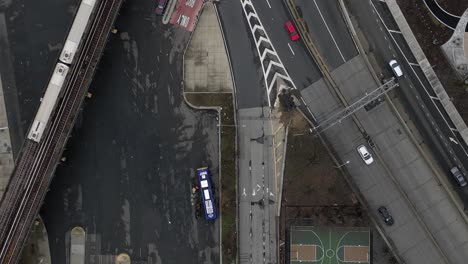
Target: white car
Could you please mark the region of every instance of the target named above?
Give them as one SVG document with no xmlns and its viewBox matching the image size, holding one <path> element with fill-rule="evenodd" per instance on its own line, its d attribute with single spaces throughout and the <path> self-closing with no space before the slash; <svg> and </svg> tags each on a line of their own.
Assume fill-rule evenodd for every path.
<svg viewBox="0 0 468 264">
<path fill-rule="evenodd" d="M 366 146 L 362 145 L 361 145 L 357 147 L 357 150 L 359 154 L 365 163 L 368 165 L 372 164 L 374 160 L 372 156 L 368 150 L 367 150 Z"/>
<path fill-rule="evenodd" d="M 393 72 L 397 78 L 403 76 L 403 74 L 402 70 L 400 66 L 396 60 L 391 60 L 389 63 L 390 66 Z"/>
</svg>

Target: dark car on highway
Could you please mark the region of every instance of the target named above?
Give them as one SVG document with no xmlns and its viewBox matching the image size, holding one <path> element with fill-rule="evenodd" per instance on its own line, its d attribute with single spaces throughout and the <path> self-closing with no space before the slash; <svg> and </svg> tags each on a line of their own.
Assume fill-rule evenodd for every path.
<svg viewBox="0 0 468 264">
<path fill-rule="evenodd" d="M 467 184 L 467 182 L 465 178 L 458 167 L 456 166 L 451 169 L 451 173 L 454 178 L 458 184 L 462 187 L 466 186 Z"/>
<path fill-rule="evenodd" d="M 393 218 L 389 213 L 386 207 L 382 206 L 377 210 L 382 217 L 385 223 L 390 226 L 394 224 L 394 220 Z"/>
</svg>

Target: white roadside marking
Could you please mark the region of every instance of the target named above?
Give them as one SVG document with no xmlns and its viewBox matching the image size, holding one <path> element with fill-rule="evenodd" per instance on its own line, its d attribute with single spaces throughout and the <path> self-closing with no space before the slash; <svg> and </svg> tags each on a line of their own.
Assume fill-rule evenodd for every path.
<svg viewBox="0 0 468 264">
<path fill-rule="evenodd" d="M 290 47 L 290 43 L 288 43 L 288 45 L 293 55 L 295 55 L 295 54 L 291 46 Z"/>
<path fill-rule="evenodd" d="M 321 18 L 327 29 L 340 55 L 344 63 L 346 60 L 343 55 L 341 51 L 338 46 L 338 45 L 329 28 L 328 25 L 325 20 L 320 9 L 317 4 L 315 0 L 314 1 L 314 3 Z"/>
<path fill-rule="evenodd" d="M 268 5 L 270 9 L 271 7 L 271 6 L 268 0 L 266 0 L 266 1 Z"/>
<path fill-rule="evenodd" d="M 262 69 L 264 77 L 265 85 L 267 89 L 268 104 L 271 105 L 270 94 L 278 78 L 280 78 L 286 81 L 292 85 L 291 89 L 292 88 L 296 89 L 296 88 L 287 71 L 281 61 L 281 59 L 278 55 L 272 43 L 269 38 L 267 33 L 261 21 L 251 0 L 240 0 L 243 8 L 244 14 L 251 31 L 252 36 L 256 44 L 257 52 L 260 56 L 260 60 L 263 65 Z M 276 66 L 282 68 L 285 74 L 280 74 L 279 72 L 275 72 L 272 80 L 268 81 L 269 72 L 272 68 L 272 66 Z M 264 45 L 266 44 L 271 47 L 264 49 L 263 54 L 261 54 L 261 50 L 260 46 Z M 264 35 L 257 37 L 254 32 L 261 30 Z M 267 70 L 266 71 L 264 63 L 266 59 L 268 62 Z M 251 20 L 252 16 L 256 18 L 255 22 Z M 273 58 L 267 58 L 268 53 Z M 250 8 L 247 11 L 247 5 Z M 265 1 L 269 4 L 268 0 Z"/>
<path fill-rule="evenodd" d="M 387 30 L 391 33 L 403 34 L 400 32 L 402 31 L 393 30 L 389 30 L 391 29 Z"/>
</svg>

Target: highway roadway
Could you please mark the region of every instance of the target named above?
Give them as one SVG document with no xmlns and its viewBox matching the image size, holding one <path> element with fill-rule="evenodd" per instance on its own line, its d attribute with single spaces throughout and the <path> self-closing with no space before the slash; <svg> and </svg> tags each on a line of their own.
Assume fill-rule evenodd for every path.
<svg viewBox="0 0 468 264">
<path fill-rule="evenodd" d="M 408 263 L 440 263 L 467 260 L 463 250 L 459 252 L 453 248 L 462 247 L 466 230 L 465 224 L 445 192 L 438 184 L 436 178 L 386 104 L 384 102 L 368 112 L 362 110 L 357 114 L 360 129 L 349 118 L 325 133 L 342 160 L 349 160 L 350 164 L 345 166 L 366 198 L 372 214 L 379 219 L 376 210 L 378 206 L 385 205 L 395 214 L 396 223 L 392 228 L 382 227 L 396 245 L 397 250 Z M 356 57 L 356 49 L 341 19 L 335 20 L 338 8 L 337 2 L 327 1 L 314 1 L 302 4 L 300 10 L 307 23 L 313 39 L 329 68 L 342 93 L 348 102 L 353 102 L 377 87 L 360 57 Z M 254 1 L 255 8 L 270 39 L 284 65 L 296 86 L 302 93 L 312 112 L 322 120 L 332 113 L 341 109 L 342 105 L 320 79 L 321 75 L 310 56 L 301 54 L 297 49 L 306 49 L 300 41 L 292 44 L 281 25 L 290 18 L 283 3 L 267 1 Z M 235 80 L 244 79 L 242 73 L 237 70 L 235 65 L 251 63 L 255 56 L 255 46 L 251 44 L 253 57 L 236 58 L 237 48 L 229 43 L 232 33 L 228 30 L 234 23 L 226 23 L 225 16 L 230 16 L 233 22 L 241 16 L 237 11 L 241 7 L 232 0 L 223 13 L 223 1 L 220 5 L 220 13 L 223 20 L 228 43 L 233 62 Z M 362 130 L 366 131 L 377 145 L 376 164 L 368 167 L 360 159 L 355 149 L 357 145 L 365 143 Z M 264 253 L 264 247 L 246 242 L 242 237 L 249 229 L 240 222 L 240 259 L 246 263 L 250 263 L 245 252 L 255 255 L 258 250 Z M 380 31 L 377 17 L 370 16 L 372 9 L 367 14 L 360 5 L 371 5 L 365 1 L 360 1 L 355 8 L 361 11 L 360 15 Z M 374 50 L 391 49 L 392 43 L 380 32 L 376 41 Z M 247 84 L 250 94 L 262 94 L 261 81 L 257 79 L 259 87 L 252 89 L 255 83 Z M 237 99 L 241 108 L 247 92 L 243 92 L 246 87 L 237 86 L 237 90 L 241 91 Z M 378 59 L 385 75 L 391 76 L 386 64 L 388 57 Z M 235 33 L 248 37 L 248 26 L 244 21 L 244 27 Z M 242 191 L 242 178 L 251 176 L 243 174 L 241 165 L 239 187 Z M 401 87 L 410 86 L 405 79 L 401 81 Z M 257 63 L 256 74 L 262 74 Z M 311 14 L 318 14 L 319 18 L 310 18 Z M 245 210 L 241 203 L 239 207 L 239 211 Z M 404 66 L 405 73 L 408 67 Z M 414 182 L 408 181 L 415 178 Z"/>
<path fill-rule="evenodd" d="M 277 229 L 276 200 L 279 195 L 276 190 L 278 175 L 274 168 L 276 163 L 274 145 L 274 133 L 277 123 L 272 116 L 268 104 L 268 96 L 259 56 L 251 29 L 243 9 L 241 1 L 221 1 L 218 7 L 230 55 L 237 92 L 238 113 L 239 167 L 239 232 L 239 255 L 240 263 L 278 263 L 277 254 Z M 284 22 L 287 17 L 287 12 L 280 2 L 270 3 L 259 1 L 254 1 L 254 7 L 258 9 L 257 13 L 263 28 L 268 33 L 268 41 L 274 44 L 274 48 L 282 63 L 287 69 L 296 86 L 304 87 L 320 78 L 318 70 L 300 42 L 278 42 L 277 39 L 288 38 L 284 28 Z M 275 12 L 265 17 L 263 11 L 264 7 Z M 270 9 L 269 4 L 275 4 L 274 8 Z M 300 60 L 301 64 L 296 64 L 295 60 Z"/>
<path fill-rule="evenodd" d="M 223 26 L 225 37 L 231 60 L 231 65 L 234 75 L 236 90 L 237 103 L 239 109 L 256 107 L 266 105 L 267 101 L 266 90 L 263 86 L 263 77 L 260 68 L 260 64 L 256 50 L 255 45 L 252 40 L 248 26 L 244 21 L 242 6 L 238 0 L 232 1 L 221 1 L 218 7 L 221 22 Z"/>
<path fill-rule="evenodd" d="M 442 106 L 436 97 L 429 83 L 414 58 L 398 29 L 385 4 L 378 1 L 370 2 L 366 1 L 361 3 L 354 3 L 350 6 L 350 10 L 357 20 L 361 29 L 365 34 L 368 39 L 372 52 L 380 65 L 385 65 L 390 59 L 395 58 L 401 63 L 406 76 L 399 81 L 402 88 L 398 90 L 405 102 L 407 107 L 415 119 L 426 140 L 431 147 L 432 153 L 437 159 L 445 175 L 452 184 L 454 189 L 460 196 L 465 206 L 468 207 L 468 189 L 459 187 L 454 181 L 449 172 L 450 168 L 457 165 L 464 169 L 468 164 L 468 148 L 463 142 L 459 134 L 454 127 Z M 387 76 L 391 74 L 388 67 L 383 67 L 383 71 Z M 372 16 L 363 16 L 367 13 L 372 13 Z M 450 140 L 450 138 L 454 139 L 457 143 Z"/>
<path fill-rule="evenodd" d="M 389 175 L 396 187 L 390 197 L 394 195 L 400 196 L 407 206 L 412 209 L 403 214 L 407 221 L 412 214 L 413 223 L 420 227 L 419 232 L 424 235 L 429 247 L 423 250 L 432 254 L 438 254 L 441 259 L 435 261 L 436 257 L 427 259 L 436 263 L 447 261 L 455 263 L 466 260 L 467 256 L 452 248 L 462 247 L 465 241 L 460 234 L 467 234 L 466 222 L 459 214 L 445 190 L 441 188 L 434 174 L 424 162 L 415 162 L 415 157 L 421 156 L 413 149 L 409 149 L 412 144 L 406 140 L 402 139 L 389 144 L 388 140 L 396 136 L 392 130 L 397 132 L 398 137 L 404 135 L 402 128 L 398 128 L 397 122 L 389 120 L 394 118 L 389 110 L 382 110 L 387 106 L 378 106 L 375 111 L 370 110 L 367 114 L 357 113 L 358 118 L 366 131 L 377 145 L 378 153 L 384 168 L 382 172 Z M 370 86 L 367 90 L 363 88 L 372 79 L 368 77 L 366 83 L 364 76 L 359 77 L 358 73 L 351 74 L 352 70 L 337 69 L 332 73 L 341 85 L 340 89 L 349 102 L 354 102 L 372 89 Z M 392 39 L 381 35 L 384 31 L 378 27 L 379 18 L 368 16 L 372 11 L 371 2 L 361 1 L 353 6 L 359 13 L 354 15 L 368 21 L 367 26 L 374 26 L 374 32 L 380 32 L 378 36 L 374 35 L 375 39 L 370 39 L 370 45 L 378 45 L 386 42 L 386 45 L 374 46 L 370 49 L 379 52 L 392 51 L 392 43 L 386 40 Z M 385 180 L 364 182 L 352 172 L 356 165 L 352 163 L 347 167 L 371 206 L 380 199 L 379 194 L 388 192 L 389 183 L 378 188 Z M 388 234 L 394 241 L 397 247 L 406 259 L 419 263 L 417 257 L 421 253 L 406 251 L 406 245 L 401 241 L 409 241 L 406 233 L 399 234 L 390 230 Z M 357 139 L 337 132 L 334 134 L 325 133 L 331 141 L 340 155 L 346 155 L 338 151 L 346 145 L 345 140 L 346 136 L 350 142 Z M 316 114 L 319 101 L 313 98 L 313 94 L 320 97 L 320 104 L 325 99 L 317 86 L 305 92 L 310 92 L 309 97 L 314 103 L 306 99 L 310 104 L 312 111 Z M 375 69 L 382 68 L 385 76 L 392 76 L 386 64 L 395 55 L 391 52 L 390 56 L 379 58 L 381 67 L 373 65 Z M 401 78 L 400 82 L 401 90 L 406 91 L 412 89 L 412 81 L 419 82 L 418 78 L 412 75 L 412 79 Z M 386 201 L 389 208 L 404 208 L 405 206 L 396 206 L 391 204 L 401 200 L 390 199 Z M 424 130 L 439 132 L 436 126 L 432 124 Z M 430 250 L 430 244 L 440 249 L 436 251 Z M 362 30 L 367 37 L 368 28 Z M 337 108 L 329 108 L 329 112 L 333 112 Z M 414 233 L 410 240 L 419 236 Z M 425 179 L 422 174 L 432 176 Z M 407 182 L 412 178 L 418 182 Z M 380 115 L 379 119 L 371 117 L 376 115 Z M 450 246 L 447 245 L 447 241 L 454 244 Z M 343 74 L 352 78 L 343 78 Z M 342 160 L 351 160 L 348 156 Z M 446 232 L 440 231 L 443 226 Z M 354 70 L 360 68 L 355 65 Z M 361 176 L 365 175 L 361 169 Z M 409 228 L 417 232 L 416 228 Z M 384 5 L 376 0 L 377 4 Z M 453 225 L 452 221 L 458 223 Z M 400 230 L 405 228 L 400 226 Z M 350 129 L 346 131 L 354 131 Z"/>
<path fill-rule="evenodd" d="M 310 33 L 310 35 L 315 42 L 318 49 L 324 58 L 331 71 L 357 55 L 357 51 L 347 27 L 345 22 L 343 19 L 336 1 L 318 1 L 300 0 L 295 2 L 297 7 Z"/>
<path fill-rule="evenodd" d="M 321 76 L 319 70 L 308 53 L 302 41 L 292 42 L 285 28 L 284 23 L 291 18 L 283 1 L 253 1 L 255 8 L 264 27 L 273 45 L 292 79 L 293 79 L 296 88 L 301 89 L 318 80 Z"/>
</svg>

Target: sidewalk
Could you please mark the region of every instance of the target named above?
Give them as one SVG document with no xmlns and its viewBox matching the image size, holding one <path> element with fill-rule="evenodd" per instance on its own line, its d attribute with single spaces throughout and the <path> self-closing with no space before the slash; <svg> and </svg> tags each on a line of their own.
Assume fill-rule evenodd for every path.
<svg viewBox="0 0 468 264">
<path fill-rule="evenodd" d="M 184 56 L 184 93 L 233 93 L 233 86 L 227 52 L 224 45 L 222 33 L 216 17 L 215 8 L 212 3 L 206 3 L 203 9 L 197 25 Z"/>
<path fill-rule="evenodd" d="M 218 112 L 218 144 L 219 148 L 218 163 L 218 173 L 213 175 L 212 179 L 216 186 L 220 188 L 218 201 L 219 219 L 218 223 L 220 252 L 220 261 L 226 263 L 235 261 L 237 254 L 237 241 L 232 241 L 236 236 L 236 173 L 235 169 L 236 165 L 234 154 L 237 148 L 236 135 L 234 85 L 230 65 L 230 59 L 226 49 L 221 25 L 218 17 L 216 8 L 212 2 L 206 2 L 203 6 L 198 17 L 198 21 L 184 53 L 183 62 L 183 95 L 186 103 L 193 108 L 205 110 L 214 110 Z"/>
<path fill-rule="evenodd" d="M 0 201 L 5 190 L 14 167 L 14 159 L 12 149 L 9 123 L 7 113 L 5 94 L 9 92 L 7 89 L 11 89 L 9 82 L 11 76 L 1 76 L 3 74 L 13 74 L 7 69 L 10 62 L 9 53 L 5 50 L 0 51 L 0 61 L 2 65 L 0 66 Z M 5 16 L 4 14 L 0 14 L 0 36 L 6 43 L 8 46 L 8 38 L 7 34 Z M 16 136 L 17 140 L 21 137 Z M 13 102 L 9 103 L 13 105 Z"/>
</svg>

